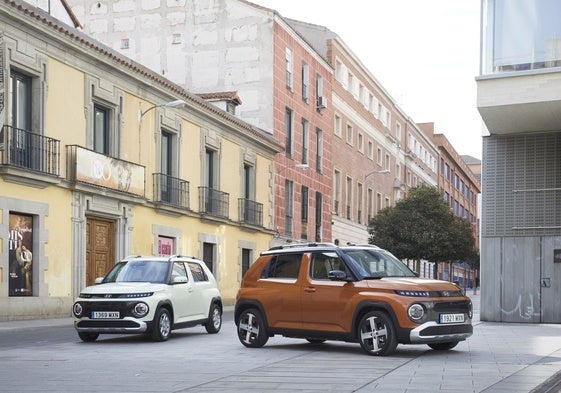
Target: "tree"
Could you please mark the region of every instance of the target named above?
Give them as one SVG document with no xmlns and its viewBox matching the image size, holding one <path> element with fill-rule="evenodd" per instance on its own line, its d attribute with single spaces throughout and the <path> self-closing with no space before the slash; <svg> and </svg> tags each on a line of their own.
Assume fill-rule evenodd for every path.
<svg viewBox="0 0 561 393">
<path fill-rule="evenodd" d="M 369 222 L 370 243 L 389 250 L 401 259 L 411 259 L 417 262 L 415 271 L 419 271 L 420 260 L 424 259 L 435 262 L 435 276 L 436 274 L 437 263 L 466 259 L 473 256 L 475 243 L 470 223 L 466 220 L 455 216 L 450 210 L 448 205 L 443 199 L 442 191 L 435 187 L 422 185 L 411 189 L 408 197 L 398 201 L 394 207 L 389 207 L 384 209 Z"/>
</svg>

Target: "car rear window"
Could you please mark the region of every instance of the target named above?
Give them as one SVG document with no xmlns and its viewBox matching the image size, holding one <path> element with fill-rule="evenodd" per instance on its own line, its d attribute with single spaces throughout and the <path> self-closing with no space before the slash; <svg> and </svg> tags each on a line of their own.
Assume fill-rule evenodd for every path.
<svg viewBox="0 0 561 393">
<path fill-rule="evenodd" d="M 301 265 L 302 253 L 297 254 L 283 254 L 275 256 L 272 258 L 262 271 L 261 278 L 278 278 L 297 279 Z"/>
</svg>

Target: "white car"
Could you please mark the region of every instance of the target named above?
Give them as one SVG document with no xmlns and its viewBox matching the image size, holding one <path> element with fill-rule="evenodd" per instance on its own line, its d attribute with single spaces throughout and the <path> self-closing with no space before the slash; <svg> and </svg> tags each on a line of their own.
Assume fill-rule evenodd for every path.
<svg viewBox="0 0 561 393">
<path fill-rule="evenodd" d="M 221 297 L 215 278 L 202 260 L 178 256 L 171 257 L 134 257 L 118 262 L 105 277 L 96 278 L 96 285 L 87 287 L 81 292 L 73 305 L 74 324 L 80 338 L 84 341 L 95 341 L 100 334 L 139 333 L 149 334 L 155 342 L 168 340 L 171 330 L 203 324 L 209 334 L 218 333 L 221 327 L 223 306 Z"/>
</svg>

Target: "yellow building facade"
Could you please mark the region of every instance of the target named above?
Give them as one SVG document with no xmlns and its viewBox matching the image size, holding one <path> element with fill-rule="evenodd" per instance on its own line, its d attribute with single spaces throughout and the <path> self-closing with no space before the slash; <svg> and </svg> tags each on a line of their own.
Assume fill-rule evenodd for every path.
<svg viewBox="0 0 561 393">
<path fill-rule="evenodd" d="M 203 259 L 217 277 L 225 304 L 233 304 L 244 271 L 260 252 L 269 247 L 273 234 L 272 180 L 274 156 L 282 149 L 278 142 L 265 133 L 191 94 L 157 74 L 117 53 L 75 30 L 43 14 L 24 2 L 2 1 L 0 5 L 0 238 L 0 320 L 70 316 L 72 300 L 82 288 L 101 276 L 118 260 L 130 255 L 186 255 Z"/>
</svg>

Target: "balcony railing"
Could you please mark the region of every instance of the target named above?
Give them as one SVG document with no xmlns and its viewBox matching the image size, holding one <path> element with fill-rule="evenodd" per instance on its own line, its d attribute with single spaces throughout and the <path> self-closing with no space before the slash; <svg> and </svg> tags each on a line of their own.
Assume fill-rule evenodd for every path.
<svg viewBox="0 0 561 393">
<path fill-rule="evenodd" d="M 189 209 L 189 182 L 178 178 L 159 173 L 153 173 L 154 197 L 154 202 L 172 205 L 182 208 Z"/>
<path fill-rule="evenodd" d="M 10 166 L 31 170 L 51 175 L 59 176 L 60 171 L 60 141 L 52 138 L 43 136 L 29 131 L 9 126 L 4 126 L 0 131 L 0 164 Z"/>
<path fill-rule="evenodd" d="M 263 204 L 244 198 L 238 199 L 239 217 L 240 222 L 253 225 L 262 226 L 263 224 Z"/>
<path fill-rule="evenodd" d="M 199 187 L 199 206 L 200 212 L 219 217 L 228 218 L 229 214 L 229 194 L 212 188 L 206 187 Z"/>
</svg>

